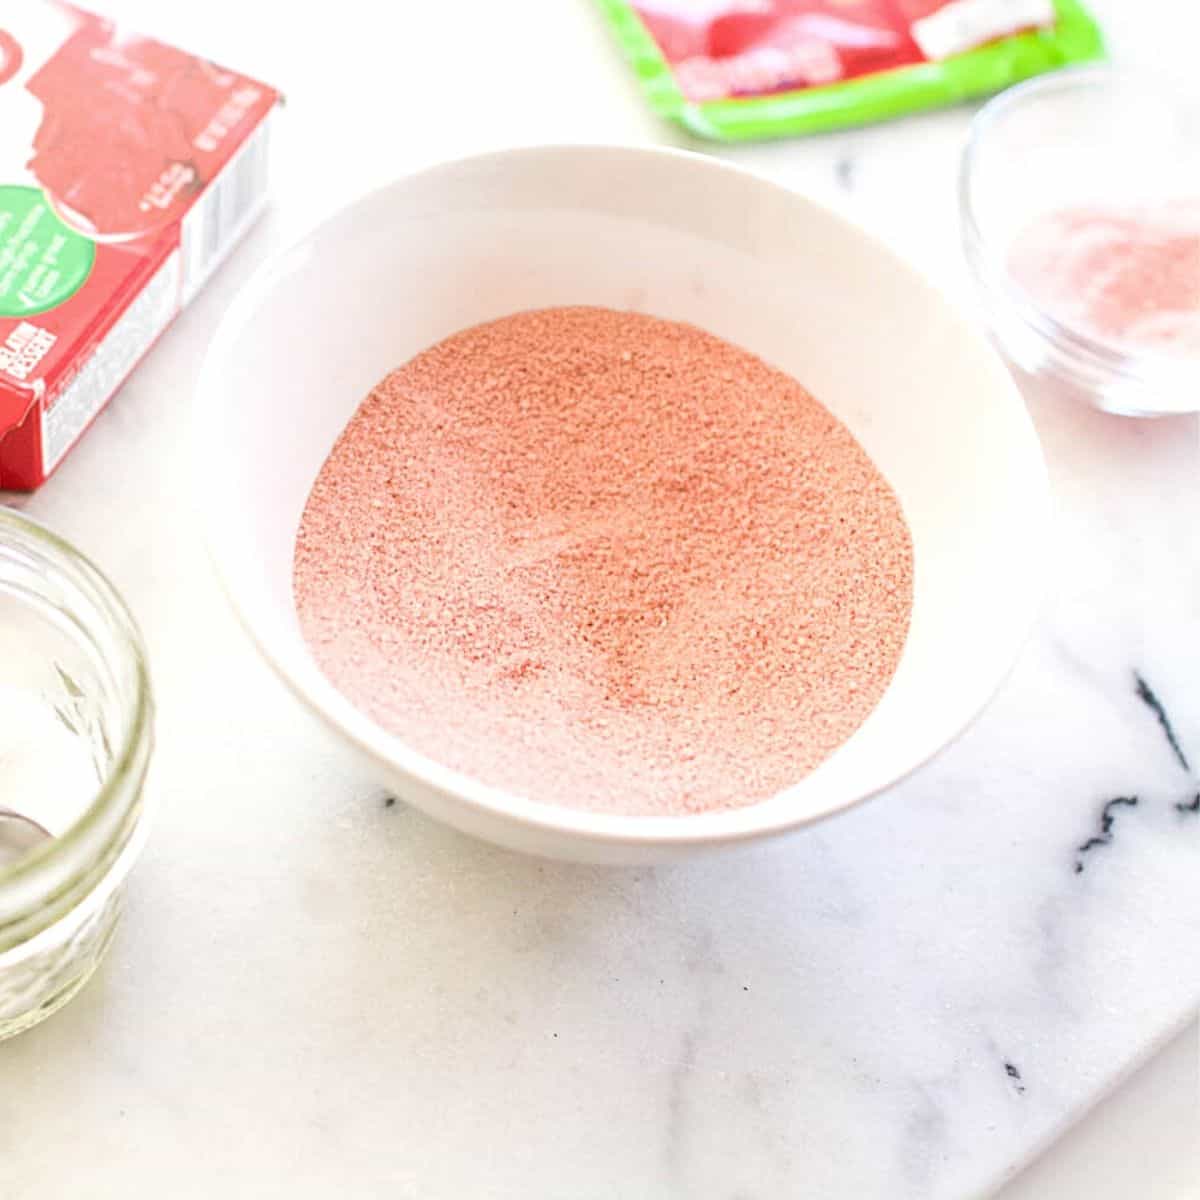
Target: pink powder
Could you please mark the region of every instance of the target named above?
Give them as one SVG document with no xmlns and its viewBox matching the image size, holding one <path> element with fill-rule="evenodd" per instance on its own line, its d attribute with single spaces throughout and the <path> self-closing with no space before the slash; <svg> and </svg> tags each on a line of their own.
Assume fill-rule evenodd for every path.
<svg viewBox="0 0 1200 1200">
<path fill-rule="evenodd" d="M 1033 222 L 1016 240 L 1010 258 L 1011 273 L 1041 307 L 1063 323 L 1093 337 L 1123 343 L 1130 348 L 1200 352 L 1200 202 L 1176 201 L 1153 206 L 1072 208 L 1050 213 Z"/>
<path fill-rule="evenodd" d="M 484 782 L 548 803 L 630 814 L 687 813 L 750 803 L 798 781 L 851 735 L 880 699 L 899 661 L 911 611 L 911 540 L 895 495 L 851 434 L 796 382 L 744 351 L 688 325 L 598 308 L 563 308 L 519 314 L 455 334 L 394 371 L 372 391 L 340 437 L 311 491 L 295 549 L 295 592 L 302 629 L 322 670 L 357 706 L 417 750 Z"/>
</svg>

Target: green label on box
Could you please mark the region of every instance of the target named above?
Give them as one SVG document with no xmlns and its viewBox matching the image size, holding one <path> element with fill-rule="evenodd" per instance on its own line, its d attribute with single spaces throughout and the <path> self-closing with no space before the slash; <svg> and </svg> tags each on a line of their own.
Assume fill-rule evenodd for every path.
<svg viewBox="0 0 1200 1200">
<path fill-rule="evenodd" d="M 58 306 L 77 292 L 91 271 L 96 251 L 94 242 L 69 227 L 56 215 L 41 189 L 14 185 L 0 185 L 0 316 L 21 317 L 40 313 Z"/>
</svg>

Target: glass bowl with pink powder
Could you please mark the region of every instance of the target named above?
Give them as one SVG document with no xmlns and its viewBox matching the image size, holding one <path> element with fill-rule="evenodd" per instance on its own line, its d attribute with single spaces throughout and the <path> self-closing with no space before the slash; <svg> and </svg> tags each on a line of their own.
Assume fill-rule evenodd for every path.
<svg viewBox="0 0 1200 1200">
<path fill-rule="evenodd" d="M 1111 412 L 1147 416 L 1200 410 L 1200 160 L 1196 109 L 1165 88 L 1108 66 L 1064 72 L 1015 88 L 984 107 L 973 124 L 960 176 L 960 206 L 965 251 L 994 336 L 1024 386 L 1076 397 Z"/>
</svg>

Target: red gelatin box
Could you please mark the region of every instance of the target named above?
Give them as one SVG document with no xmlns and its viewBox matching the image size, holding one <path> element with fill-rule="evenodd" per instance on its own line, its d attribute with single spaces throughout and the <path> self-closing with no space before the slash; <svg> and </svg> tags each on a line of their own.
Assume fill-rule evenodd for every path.
<svg viewBox="0 0 1200 1200">
<path fill-rule="evenodd" d="M 34 490 L 51 474 L 180 309 L 195 295 L 265 205 L 269 119 L 280 97 L 274 88 L 118 26 L 107 20 L 57 0 L 0 0 L 0 489 Z"/>
</svg>

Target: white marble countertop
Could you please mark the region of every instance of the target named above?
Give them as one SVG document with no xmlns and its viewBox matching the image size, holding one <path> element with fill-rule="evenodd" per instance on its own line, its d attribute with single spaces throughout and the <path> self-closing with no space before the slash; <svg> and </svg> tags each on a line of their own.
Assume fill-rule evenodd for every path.
<svg viewBox="0 0 1200 1200">
<path fill-rule="evenodd" d="M 215 0 L 201 7 L 109 0 L 109 12 L 283 86 L 274 211 L 142 366 L 55 479 L 26 506 L 97 558 L 130 600 L 150 645 L 161 714 L 152 785 L 162 807 L 121 934 L 98 980 L 61 1015 L 0 1049 L 0 1198 L 92 1196 L 456 1197 L 946 1199 L 991 1193 L 1189 1020 L 1200 1000 L 1200 820 L 1185 809 L 1200 788 L 1200 564 L 1196 422 L 1137 424 L 1042 404 L 1035 408 L 1062 508 L 1058 599 L 1004 692 L 977 726 L 938 761 L 881 800 L 770 848 L 659 870 L 609 871 L 535 862 L 464 840 L 390 799 L 297 707 L 255 657 L 218 594 L 196 534 L 186 441 L 192 379 L 221 311 L 261 256 L 364 188 L 440 157 L 524 141 L 682 141 L 651 118 L 587 0 L 376 6 L 346 1 L 317 19 L 283 22 L 269 6 Z M 831 201 L 887 237 L 948 288 L 961 288 L 952 180 L 967 114 L 959 111 L 829 138 L 721 152 Z M 1103 3 L 1118 54 L 1186 75 L 1193 46 L 1168 0 L 1132 9 Z M 1008 1197 L 1102 1196 L 1082 1129 L 1062 1157 L 1012 1185 Z M 1161 1102 L 1195 1087 L 1195 1054 L 1185 1041 L 1133 1085 Z M 1120 1158 L 1145 1157 L 1141 1194 L 1179 1200 L 1191 1172 L 1141 1140 Z M 1136 679 L 1151 689 L 1183 755 L 1173 749 Z M 1096 845 L 1107 803 L 1135 795 Z M 1174 23 L 1156 38 L 1154 12 Z"/>
</svg>

